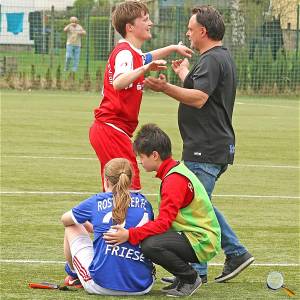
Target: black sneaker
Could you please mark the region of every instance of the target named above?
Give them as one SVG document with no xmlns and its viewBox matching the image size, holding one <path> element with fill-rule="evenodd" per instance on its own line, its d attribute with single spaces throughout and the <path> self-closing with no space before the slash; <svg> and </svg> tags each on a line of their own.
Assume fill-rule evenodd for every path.
<svg viewBox="0 0 300 300">
<path fill-rule="evenodd" d="M 165 284 L 170 284 L 174 282 L 176 278 L 175 276 L 170 276 L 168 277 L 163 277 L 161 278 L 161 282 Z M 202 284 L 203 284 L 207 283 L 208 279 L 207 280 L 207 275 L 200 275 L 201 281 L 202 279 Z"/>
<path fill-rule="evenodd" d="M 176 288 L 169 290 L 166 295 L 171 297 L 175 297 L 190 296 L 195 293 L 198 288 L 200 288 L 201 284 L 202 284 L 200 276 L 198 275 L 194 283 L 190 284 L 179 281 Z"/>
<path fill-rule="evenodd" d="M 224 267 L 222 274 L 215 278 L 215 282 L 225 282 L 233 278 L 246 268 L 252 263 L 255 261 L 254 257 L 248 252 L 245 253 L 239 256 L 230 256 L 232 257 L 227 256 L 225 260 Z"/>
<path fill-rule="evenodd" d="M 169 282 L 170 283 L 172 283 L 168 285 L 162 288 L 161 289 L 162 292 L 169 292 L 171 290 L 176 288 L 180 281 L 179 280 L 177 277 L 169 277 L 167 278 L 172 278 L 173 281 L 171 282 L 173 283 Z"/>
</svg>

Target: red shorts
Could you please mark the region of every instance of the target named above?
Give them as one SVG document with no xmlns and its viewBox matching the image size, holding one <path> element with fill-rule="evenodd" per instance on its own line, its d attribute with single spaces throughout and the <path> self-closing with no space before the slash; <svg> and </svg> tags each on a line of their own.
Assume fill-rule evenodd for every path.
<svg viewBox="0 0 300 300">
<path fill-rule="evenodd" d="M 100 162 L 101 168 L 102 188 L 103 187 L 104 177 L 103 178 L 104 167 L 107 162 L 114 158 L 126 158 L 131 162 L 134 173 L 132 180 L 131 190 L 140 190 L 141 188 L 139 170 L 137 163 L 136 156 L 133 150 L 133 146 L 131 140 L 125 133 L 121 132 L 114 128 L 104 123 L 98 122 L 100 121 L 95 121 L 91 127 L 89 134 L 90 142 L 95 151 Z"/>
</svg>

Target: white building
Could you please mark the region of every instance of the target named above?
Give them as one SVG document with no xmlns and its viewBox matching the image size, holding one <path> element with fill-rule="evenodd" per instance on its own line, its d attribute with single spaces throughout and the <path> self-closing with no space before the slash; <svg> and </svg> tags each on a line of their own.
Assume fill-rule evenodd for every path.
<svg viewBox="0 0 300 300">
<path fill-rule="evenodd" d="M 0 22 L 0 44 L 5 45 L 32 45 L 34 41 L 30 40 L 29 29 L 29 12 L 39 11 L 50 10 L 52 5 L 57 10 L 64 10 L 67 6 L 72 6 L 75 0 L 18 0 L 0 0 L 1 13 Z M 7 31 L 7 14 L 18 14 L 23 13 L 22 27 L 22 31 L 16 34 Z"/>
</svg>

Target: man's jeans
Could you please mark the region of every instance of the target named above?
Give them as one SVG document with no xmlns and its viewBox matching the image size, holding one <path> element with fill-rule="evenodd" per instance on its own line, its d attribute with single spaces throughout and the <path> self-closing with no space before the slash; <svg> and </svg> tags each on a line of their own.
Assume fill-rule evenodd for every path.
<svg viewBox="0 0 300 300">
<path fill-rule="evenodd" d="M 184 161 L 184 163 L 198 178 L 201 182 L 205 188 L 210 199 L 215 185 L 215 183 L 222 173 L 226 171 L 228 165 L 219 165 L 215 164 Z M 224 216 L 214 206 L 214 210 L 220 226 L 221 230 L 221 245 L 226 255 L 232 256 L 236 256 L 241 255 L 247 252 L 246 248 L 240 243 L 237 237 L 227 222 Z M 203 263 L 199 264 L 193 264 L 194 269 L 201 275 L 207 274 L 207 263 Z"/>
<path fill-rule="evenodd" d="M 71 45 L 67 45 L 66 48 L 66 58 L 65 67 L 65 71 L 68 71 L 70 66 L 71 61 L 73 58 L 73 66 L 72 71 L 75 72 L 77 71 L 80 57 L 80 46 Z"/>
</svg>

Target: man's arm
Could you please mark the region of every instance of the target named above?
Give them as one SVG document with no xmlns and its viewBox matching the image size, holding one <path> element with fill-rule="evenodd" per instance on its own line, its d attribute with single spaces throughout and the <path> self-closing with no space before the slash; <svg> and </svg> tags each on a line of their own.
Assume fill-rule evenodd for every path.
<svg viewBox="0 0 300 300">
<path fill-rule="evenodd" d="M 184 59 L 183 59 L 172 61 L 172 67 L 173 71 L 177 74 L 181 81 L 184 82 L 184 81 L 186 77 L 189 72 L 189 62 L 186 58 Z"/>
<path fill-rule="evenodd" d="M 153 58 L 153 60 L 161 59 L 166 57 L 173 53 L 173 52 L 177 52 L 178 54 L 183 56 L 186 57 L 191 58 L 193 53 L 195 53 L 191 49 L 183 45 L 179 44 L 177 45 L 171 45 L 158 49 L 154 50 L 150 52 Z"/>
<path fill-rule="evenodd" d="M 71 25 L 72 24 L 68 24 L 64 29 L 64 33 L 65 32 L 69 31 L 69 29 Z"/>
<path fill-rule="evenodd" d="M 178 101 L 182 103 L 199 109 L 202 108 L 208 99 L 209 95 L 199 90 L 193 89 L 189 89 L 176 86 L 171 84 L 166 81 L 166 77 L 162 74 L 160 74 L 159 77 L 160 78 L 148 77 L 145 80 L 145 86 L 148 87 L 154 91 L 158 92 L 162 92 Z"/>
<path fill-rule="evenodd" d="M 79 25 L 80 27 L 80 31 L 77 33 L 81 35 L 86 35 L 86 32 L 81 25 Z"/>
</svg>

